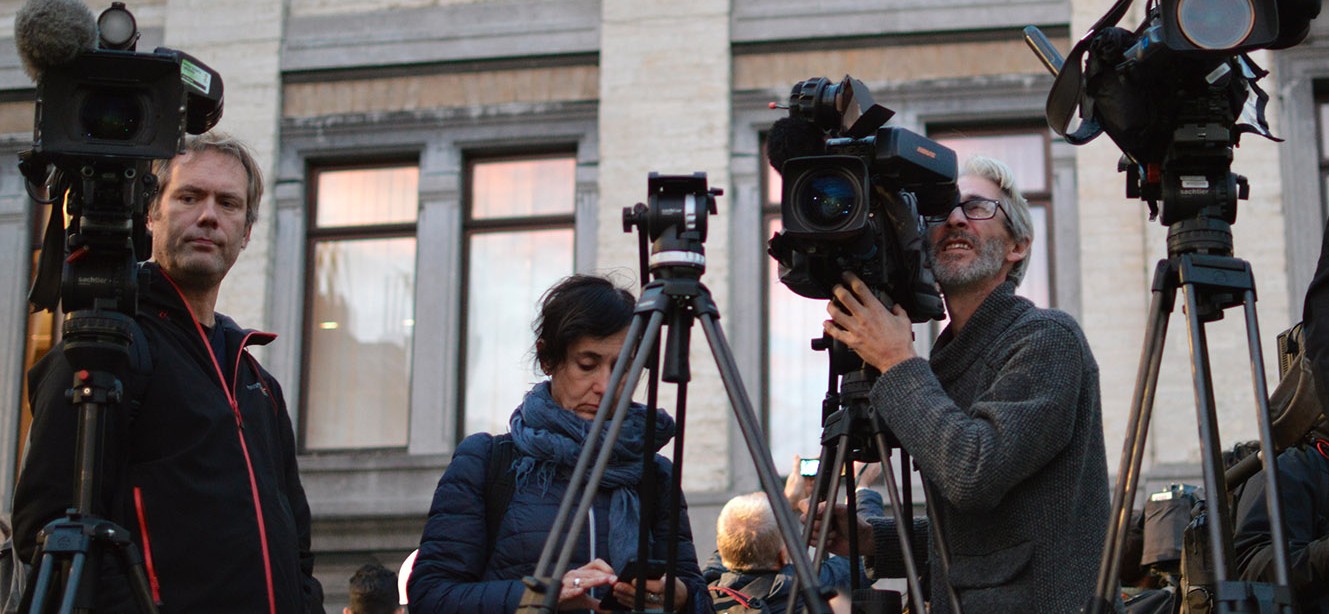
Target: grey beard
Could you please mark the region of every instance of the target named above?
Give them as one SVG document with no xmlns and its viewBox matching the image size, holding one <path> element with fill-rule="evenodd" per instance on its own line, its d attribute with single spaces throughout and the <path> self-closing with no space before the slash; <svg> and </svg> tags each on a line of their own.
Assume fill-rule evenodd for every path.
<svg viewBox="0 0 1329 614">
<path fill-rule="evenodd" d="M 994 278 L 999 272 L 1003 263 L 1005 244 L 1000 238 L 986 238 L 977 245 L 977 258 L 968 266 L 950 262 L 945 262 L 938 258 L 937 245 L 931 246 L 934 277 L 944 292 L 967 288 Z"/>
</svg>

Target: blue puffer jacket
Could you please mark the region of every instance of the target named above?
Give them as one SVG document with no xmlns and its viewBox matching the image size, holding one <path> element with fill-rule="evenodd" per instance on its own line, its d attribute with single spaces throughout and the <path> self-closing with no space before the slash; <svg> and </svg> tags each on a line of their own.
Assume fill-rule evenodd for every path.
<svg viewBox="0 0 1329 614">
<path fill-rule="evenodd" d="M 459 446 L 436 489 L 414 567 L 409 578 L 408 593 L 411 612 L 446 613 L 512 613 L 516 608 L 525 588 L 519 579 L 532 574 L 568 484 L 565 479 L 556 479 L 544 493 L 533 481 L 516 489 L 498 529 L 492 553 L 488 552 L 485 504 L 485 482 L 493 437 L 483 433 L 467 437 Z M 684 500 L 681 504 L 677 575 L 689 589 L 689 602 L 683 611 L 701 614 L 713 611 L 697 562 Z M 569 568 L 579 567 L 598 557 L 608 561 L 607 545 L 610 492 L 604 491 L 597 496 L 590 514 L 595 530 L 587 523 Z M 657 483 L 664 499 L 656 508 L 656 517 L 652 559 L 666 559 L 669 509 L 674 505 L 667 492 L 672 469 L 670 461 L 657 455 Z M 595 595 L 602 598 L 609 590 L 603 587 Z M 618 569 L 622 561 L 609 561 Z"/>
</svg>

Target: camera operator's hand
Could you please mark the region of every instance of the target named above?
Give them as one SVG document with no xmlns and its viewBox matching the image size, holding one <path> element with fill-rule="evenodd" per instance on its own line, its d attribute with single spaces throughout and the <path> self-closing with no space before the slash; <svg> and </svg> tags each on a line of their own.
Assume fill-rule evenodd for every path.
<svg viewBox="0 0 1329 614">
<path fill-rule="evenodd" d="M 845 272 L 844 283 L 833 288 L 834 298 L 826 308 L 832 319 L 824 322 L 824 330 L 832 337 L 848 346 L 864 361 L 884 373 L 897 364 L 915 356 L 911 321 L 902 306 L 897 305 L 890 311 L 873 295 L 865 283 L 854 274 Z"/>
<path fill-rule="evenodd" d="M 858 552 L 860 556 L 870 556 L 874 554 L 875 544 L 872 527 L 867 521 L 849 513 L 847 505 L 839 503 L 833 507 L 832 522 L 825 547 L 828 552 L 842 556 L 849 556 L 849 524 L 851 516 L 857 524 Z M 817 512 L 813 522 L 812 541 L 810 545 L 814 545 L 821 528 L 821 522 L 827 503 L 823 502 L 817 505 Z M 806 500 L 798 507 L 803 516 L 801 521 L 805 524 L 808 511 L 808 504 Z"/>
<path fill-rule="evenodd" d="M 580 610 L 595 609 L 600 601 L 589 594 L 590 589 L 599 586 L 611 585 L 616 583 L 617 577 L 612 567 L 605 561 L 598 558 L 581 567 L 567 571 L 563 576 L 562 583 L 558 604 L 559 610 Z"/>
</svg>

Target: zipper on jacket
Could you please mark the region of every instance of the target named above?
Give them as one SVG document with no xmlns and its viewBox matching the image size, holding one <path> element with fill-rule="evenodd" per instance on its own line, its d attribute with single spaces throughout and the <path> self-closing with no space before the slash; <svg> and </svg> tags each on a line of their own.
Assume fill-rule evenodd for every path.
<svg viewBox="0 0 1329 614">
<path fill-rule="evenodd" d="M 141 488 L 136 485 L 133 489 L 133 494 L 136 513 L 143 545 L 142 552 L 154 603 L 161 605 L 162 601 L 160 594 L 159 581 L 155 568 L 146 520 L 146 513 L 143 505 Z"/>
<path fill-rule="evenodd" d="M 162 275 L 175 290 L 191 319 L 217 376 L 220 385 L 234 414 L 236 422 L 236 433 L 246 465 L 260 541 L 270 614 L 277 614 L 274 581 L 270 551 L 264 516 L 252 460 L 244 435 L 243 421 L 232 386 L 228 385 L 208 338 L 191 307 L 174 281 L 163 270 Z M 239 351 L 243 350 L 244 345 L 254 333 L 248 333 L 241 342 Z"/>
</svg>

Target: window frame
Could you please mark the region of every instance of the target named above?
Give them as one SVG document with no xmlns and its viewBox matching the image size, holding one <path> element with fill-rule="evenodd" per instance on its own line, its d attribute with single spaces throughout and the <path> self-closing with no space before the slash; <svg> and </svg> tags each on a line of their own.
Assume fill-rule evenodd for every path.
<svg viewBox="0 0 1329 614">
<path fill-rule="evenodd" d="M 379 504 L 407 511 L 427 504 L 439 463 L 447 463 L 459 440 L 455 416 L 461 374 L 459 304 L 454 284 L 460 278 L 463 162 L 466 156 L 517 151 L 535 152 L 576 147 L 576 265 L 582 273 L 596 264 L 599 180 L 597 105 L 592 101 L 564 103 L 541 112 L 525 110 L 482 115 L 413 113 L 385 116 L 368 115 L 327 118 L 287 118 L 282 121 L 271 203 L 260 223 L 272 223 L 271 261 L 276 265 L 268 281 L 271 297 L 267 303 L 268 327 L 283 336 L 277 342 L 257 351 L 265 366 L 283 385 L 295 430 L 301 430 L 299 411 L 304 342 L 305 232 L 309 164 L 357 163 L 368 159 L 417 158 L 420 165 L 415 339 L 413 343 L 408 444 L 405 450 L 299 453 L 308 492 L 333 496 L 372 465 L 413 484 L 427 484 L 420 492 L 398 493 L 392 481 L 360 486 L 357 491 L 380 493 Z M 319 502 L 330 510 L 348 510 L 362 504 L 329 498 Z M 420 306 L 429 306 L 427 318 Z"/>
<path fill-rule="evenodd" d="M 306 161 L 305 177 L 308 182 L 305 228 L 305 239 L 303 248 L 302 325 L 300 337 L 299 390 L 297 405 L 298 426 L 296 430 L 297 448 L 300 454 L 328 454 L 407 449 L 410 439 L 409 426 L 412 402 L 408 392 L 406 412 L 408 426 L 406 443 L 400 446 L 361 446 L 310 450 L 307 445 L 307 430 L 304 425 L 309 418 L 308 391 L 311 384 L 312 337 L 315 273 L 314 251 L 319 243 L 365 239 L 416 238 L 418 251 L 418 221 L 367 225 L 339 226 L 320 228 L 316 224 L 319 202 L 318 175 L 325 172 L 398 168 L 414 166 L 418 172 L 420 164 L 418 155 L 397 154 L 373 158 L 323 161 L 316 158 Z M 408 364 L 408 372 L 413 373 L 415 368 Z M 419 205 L 419 192 L 417 188 L 417 208 Z"/>
<path fill-rule="evenodd" d="M 460 264 L 458 272 L 460 289 L 456 305 L 459 329 L 458 342 L 456 399 L 454 416 L 455 444 L 466 437 L 467 372 L 469 351 L 468 332 L 471 318 L 470 305 L 472 242 L 476 235 L 539 230 L 572 229 L 574 245 L 573 272 L 582 269 L 576 246 L 578 241 L 576 188 L 574 184 L 574 202 L 571 212 L 563 214 L 549 214 L 478 219 L 474 215 L 474 183 L 472 179 L 476 165 L 496 162 L 572 158 L 574 166 L 578 163 L 576 145 L 548 144 L 526 148 L 480 149 L 463 152 L 461 203 L 462 215 Z M 521 399 L 513 399 L 514 406 Z"/>
</svg>

